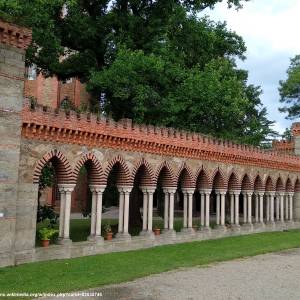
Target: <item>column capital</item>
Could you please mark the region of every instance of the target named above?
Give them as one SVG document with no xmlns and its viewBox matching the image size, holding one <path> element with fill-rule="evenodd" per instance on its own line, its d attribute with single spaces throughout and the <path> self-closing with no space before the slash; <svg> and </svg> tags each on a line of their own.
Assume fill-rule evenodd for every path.
<svg viewBox="0 0 300 300">
<path fill-rule="evenodd" d="M 58 188 L 60 192 L 72 192 L 74 189 L 76 185 L 74 184 L 58 184 Z"/>
<path fill-rule="evenodd" d="M 232 195 L 238 195 L 239 196 L 241 192 L 241 190 L 232 190 L 228 192 Z"/>
<path fill-rule="evenodd" d="M 228 192 L 225 190 L 215 190 L 216 194 L 219 194 L 224 195 Z"/>
<path fill-rule="evenodd" d="M 139 187 L 143 193 L 148 193 L 146 192 L 150 193 L 154 193 L 156 189 L 156 186 L 141 186 Z"/>
<path fill-rule="evenodd" d="M 175 194 L 175 193 L 177 189 L 178 188 L 172 187 L 166 187 L 164 188 L 163 189 L 164 193 L 166 193 Z"/>
<path fill-rule="evenodd" d="M 287 192 L 286 194 L 293 197 L 294 193 L 295 192 Z"/>
<path fill-rule="evenodd" d="M 117 187 L 119 192 L 130 193 L 132 191 L 133 187 L 134 186 L 119 186 Z"/>
<path fill-rule="evenodd" d="M 243 190 L 242 193 L 244 195 L 251 195 L 255 192 L 252 190 Z"/>
<path fill-rule="evenodd" d="M 185 193 L 190 194 L 194 194 L 195 190 L 194 188 L 182 188 L 182 192 Z"/>
<path fill-rule="evenodd" d="M 199 193 L 202 194 L 211 194 L 211 191 L 213 190 L 209 189 L 199 189 Z"/>
<path fill-rule="evenodd" d="M 272 191 L 266 191 L 266 194 L 270 196 L 275 196 L 276 192 Z"/>
<path fill-rule="evenodd" d="M 92 192 L 103 193 L 106 187 L 107 186 L 99 185 L 89 185 L 89 187 L 91 191 Z"/>
<path fill-rule="evenodd" d="M 279 197 L 284 196 L 285 193 L 283 192 L 276 192 L 276 196 L 281 196 Z"/>
</svg>

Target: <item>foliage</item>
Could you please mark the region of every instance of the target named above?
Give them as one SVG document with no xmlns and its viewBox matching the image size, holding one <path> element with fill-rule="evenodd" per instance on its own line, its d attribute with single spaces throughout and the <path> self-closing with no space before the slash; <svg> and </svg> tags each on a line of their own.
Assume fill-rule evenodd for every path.
<svg viewBox="0 0 300 300">
<path fill-rule="evenodd" d="M 282 139 L 289 141 L 291 141 L 292 137 L 292 133 L 290 128 L 286 128 L 284 132 L 281 136 Z"/>
<path fill-rule="evenodd" d="M 57 223 L 58 218 L 59 216 L 52 207 L 47 205 L 41 206 L 39 204 L 37 211 L 37 223 L 44 222 L 45 220 L 49 220 L 51 226 L 52 226 Z"/>
<path fill-rule="evenodd" d="M 260 100 L 261 88 L 247 84 L 247 72 L 236 69 L 235 58 L 243 59 L 246 48 L 243 39 L 234 32 L 228 30 L 226 24 L 212 22 L 206 17 L 199 18 L 199 12 L 212 7 L 223 0 L 163 0 L 149 1 L 133 0 L 125 1 L 93 0 L 89 1 L 73 0 L 0 0 L 0 10 L 33 28 L 33 42 L 26 54 L 27 64 L 35 63 L 46 76 L 56 74 L 59 78 L 64 79 L 76 76 L 88 83 L 89 90 L 94 96 L 91 105 L 91 109 L 98 111 L 100 107 L 107 114 L 117 119 L 126 117 L 138 122 L 168 126 L 189 130 L 193 130 L 256 145 L 265 140 L 269 135 L 274 133 L 270 128 L 271 123 L 266 116 L 266 111 Z M 240 0 L 227 0 L 228 5 L 239 9 L 244 2 Z"/>
<path fill-rule="evenodd" d="M 107 233 L 111 233 L 112 231 L 111 225 L 108 223 L 107 222 L 104 226 L 104 232 Z"/>
<path fill-rule="evenodd" d="M 24 264 L 14 267 L 1 268 L 0 284 L 2 293 L 23 292 L 67 292 L 77 290 L 83 290 L 110 284 L 115 284 L 128 281 L 150 275 L 168 271 L 184 267 L 203 266 L 216 262 L 224 261 L 293 248 L 300 246 L 300 231 L 297 230 L 282 232 L 271 232 L 223 238 L 222 239 L 201 241 L 162 246 L 145 249 L 124 252 L 103 254 L 70 259 L 56 260 Z"/>
<path fill-rule="evenodd" d="M 293 119 L 300 116 L 300 55 L 296 55 L 295 57 L 291 59 L 290 65 L 287 71 L 288 78 L 284 82 L 283 80 L 279 82 L 280 87 L 279 88 L 279 92 L 281 97 L 280 102 L 286 105 L 280 108 L 281 112 L 287 113 L 287 119 Z"/>
<path fill-rule="evenodd" d="M 48 227 L 44 227 L 42 228 L 38 231 L 40 239 L 43 240 L 50 240 L 54 235 L 58 233 L 58 230 L 51 228 Z"/>
<path fill-rule="evenodd" d="M 50 163 L 45 164 L 41 172 L 41 175 L 39 179 L 39 189 L 42 190 L 46 188 L 47 187 L 51 187 L 54 185 L 55 181 L 55 170 L 53 166 L 50 161 Z"/>
</svg>

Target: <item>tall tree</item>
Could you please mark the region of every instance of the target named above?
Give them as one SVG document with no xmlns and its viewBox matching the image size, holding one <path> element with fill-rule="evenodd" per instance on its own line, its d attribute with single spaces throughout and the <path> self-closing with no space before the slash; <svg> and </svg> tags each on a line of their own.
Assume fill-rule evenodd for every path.
<svg viewBox="0 0 300 300">
<path fill-rule="evenodd" d="M 300 55 L 296 55 L 295 57 L 291 59 L 290 65 L 287 71 L 288 78 L 285 80 L 280 81 L 279 86 L 280 84 L 279 90 L 281 98 L 280 97 L 280 102 L 286 105 L 280 108 L 281 112 L 287 113 L 287 118 L 292 119 L 300 116 Z"/>
</svg>

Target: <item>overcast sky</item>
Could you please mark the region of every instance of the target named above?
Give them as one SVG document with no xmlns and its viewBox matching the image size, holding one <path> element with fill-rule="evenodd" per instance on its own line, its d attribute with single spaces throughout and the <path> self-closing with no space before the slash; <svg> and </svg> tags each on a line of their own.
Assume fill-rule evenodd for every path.
<svg viewBox="0 0 300 300">
<path fill-rule="evenodd" d="M 252 0 L 245 3 L 243 9 L 237 11 L 233 9 L 228 9 L 225 2 L 217 5 L 213 11 L 205 11 L 214 21 L 227 21 L 228 27 L 244 38 L 247 47 L 246 60 L 238 63 L 240 67 L 249 70 L 249 82 L 262 87 L 263 91 L 262 100 L 268 111 L 269 119 L 276 121 L 275 129 L 280 132 L 291 125 L 292 121 L 286 120 L 284 114 L 278 111 L 279 104 L 278 84 L 279 80 L 286 78 L 286 71 L 289 65 L 290 59 L 297 54 L 300 54 L 300 0 Z"/>
</svg>

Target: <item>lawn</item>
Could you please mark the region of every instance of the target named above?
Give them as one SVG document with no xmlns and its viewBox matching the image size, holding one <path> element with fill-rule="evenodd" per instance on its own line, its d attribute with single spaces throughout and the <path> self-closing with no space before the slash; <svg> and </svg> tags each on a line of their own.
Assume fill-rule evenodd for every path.
<svg viewBox="0 0 300 300">
<path fill-rule="evenodd" d="M 84 219 L 70 219 L 70 237 L 74 243 L 75 242 L 86 241 L 90 233 L 90 218 Z M 102 219 L 102 234 L 104 237 L 104 228 L 105 224 L 110 224 L 115 235 L 118 229 L 118 219 Z M 179 232 L 183 226 L 183 222 L 182 218 L 174 218 L 174 227 L 175 231 Z M 153 219 L 153 227 L 157 227 L 163 229 L 163 219 Z M 133 236 L 138 236 L 142 228 L 130 228 L 129 232 Z M 49 222 L 47 221 L 37 224 L 37 230 L 43 227 L 48 226 Z M 194 220 L 193 223 L 194 226 L 198 226 L 200 225 L 198 220 Z M 40 246 L 40 243 L 37 239 L 37 246 Z M 58 229 L 58 224 L 56 224 L 54 228 Z M 37 237 L 38 239 L 38 234 Z"/>
<path fill-rule="evenodd" d="M 181 267 L 187 267 L 205 265 L 210 263 L 223 261 L 291 248 L 300 247 L 300 230 L 292 230 L 284 232 L 274 232 L 255 234 L 244 236 L 230 237 L 221 239 L 169 245 L 140 250 L 83 257 L 72 259 L 51 261 L 26 264 L 15 267 L 0 268 L 0 292 L 59 292 L 85 289 L 113 283 L 118 283 L 153 274 L 163 272 Z"/>
</svg>

